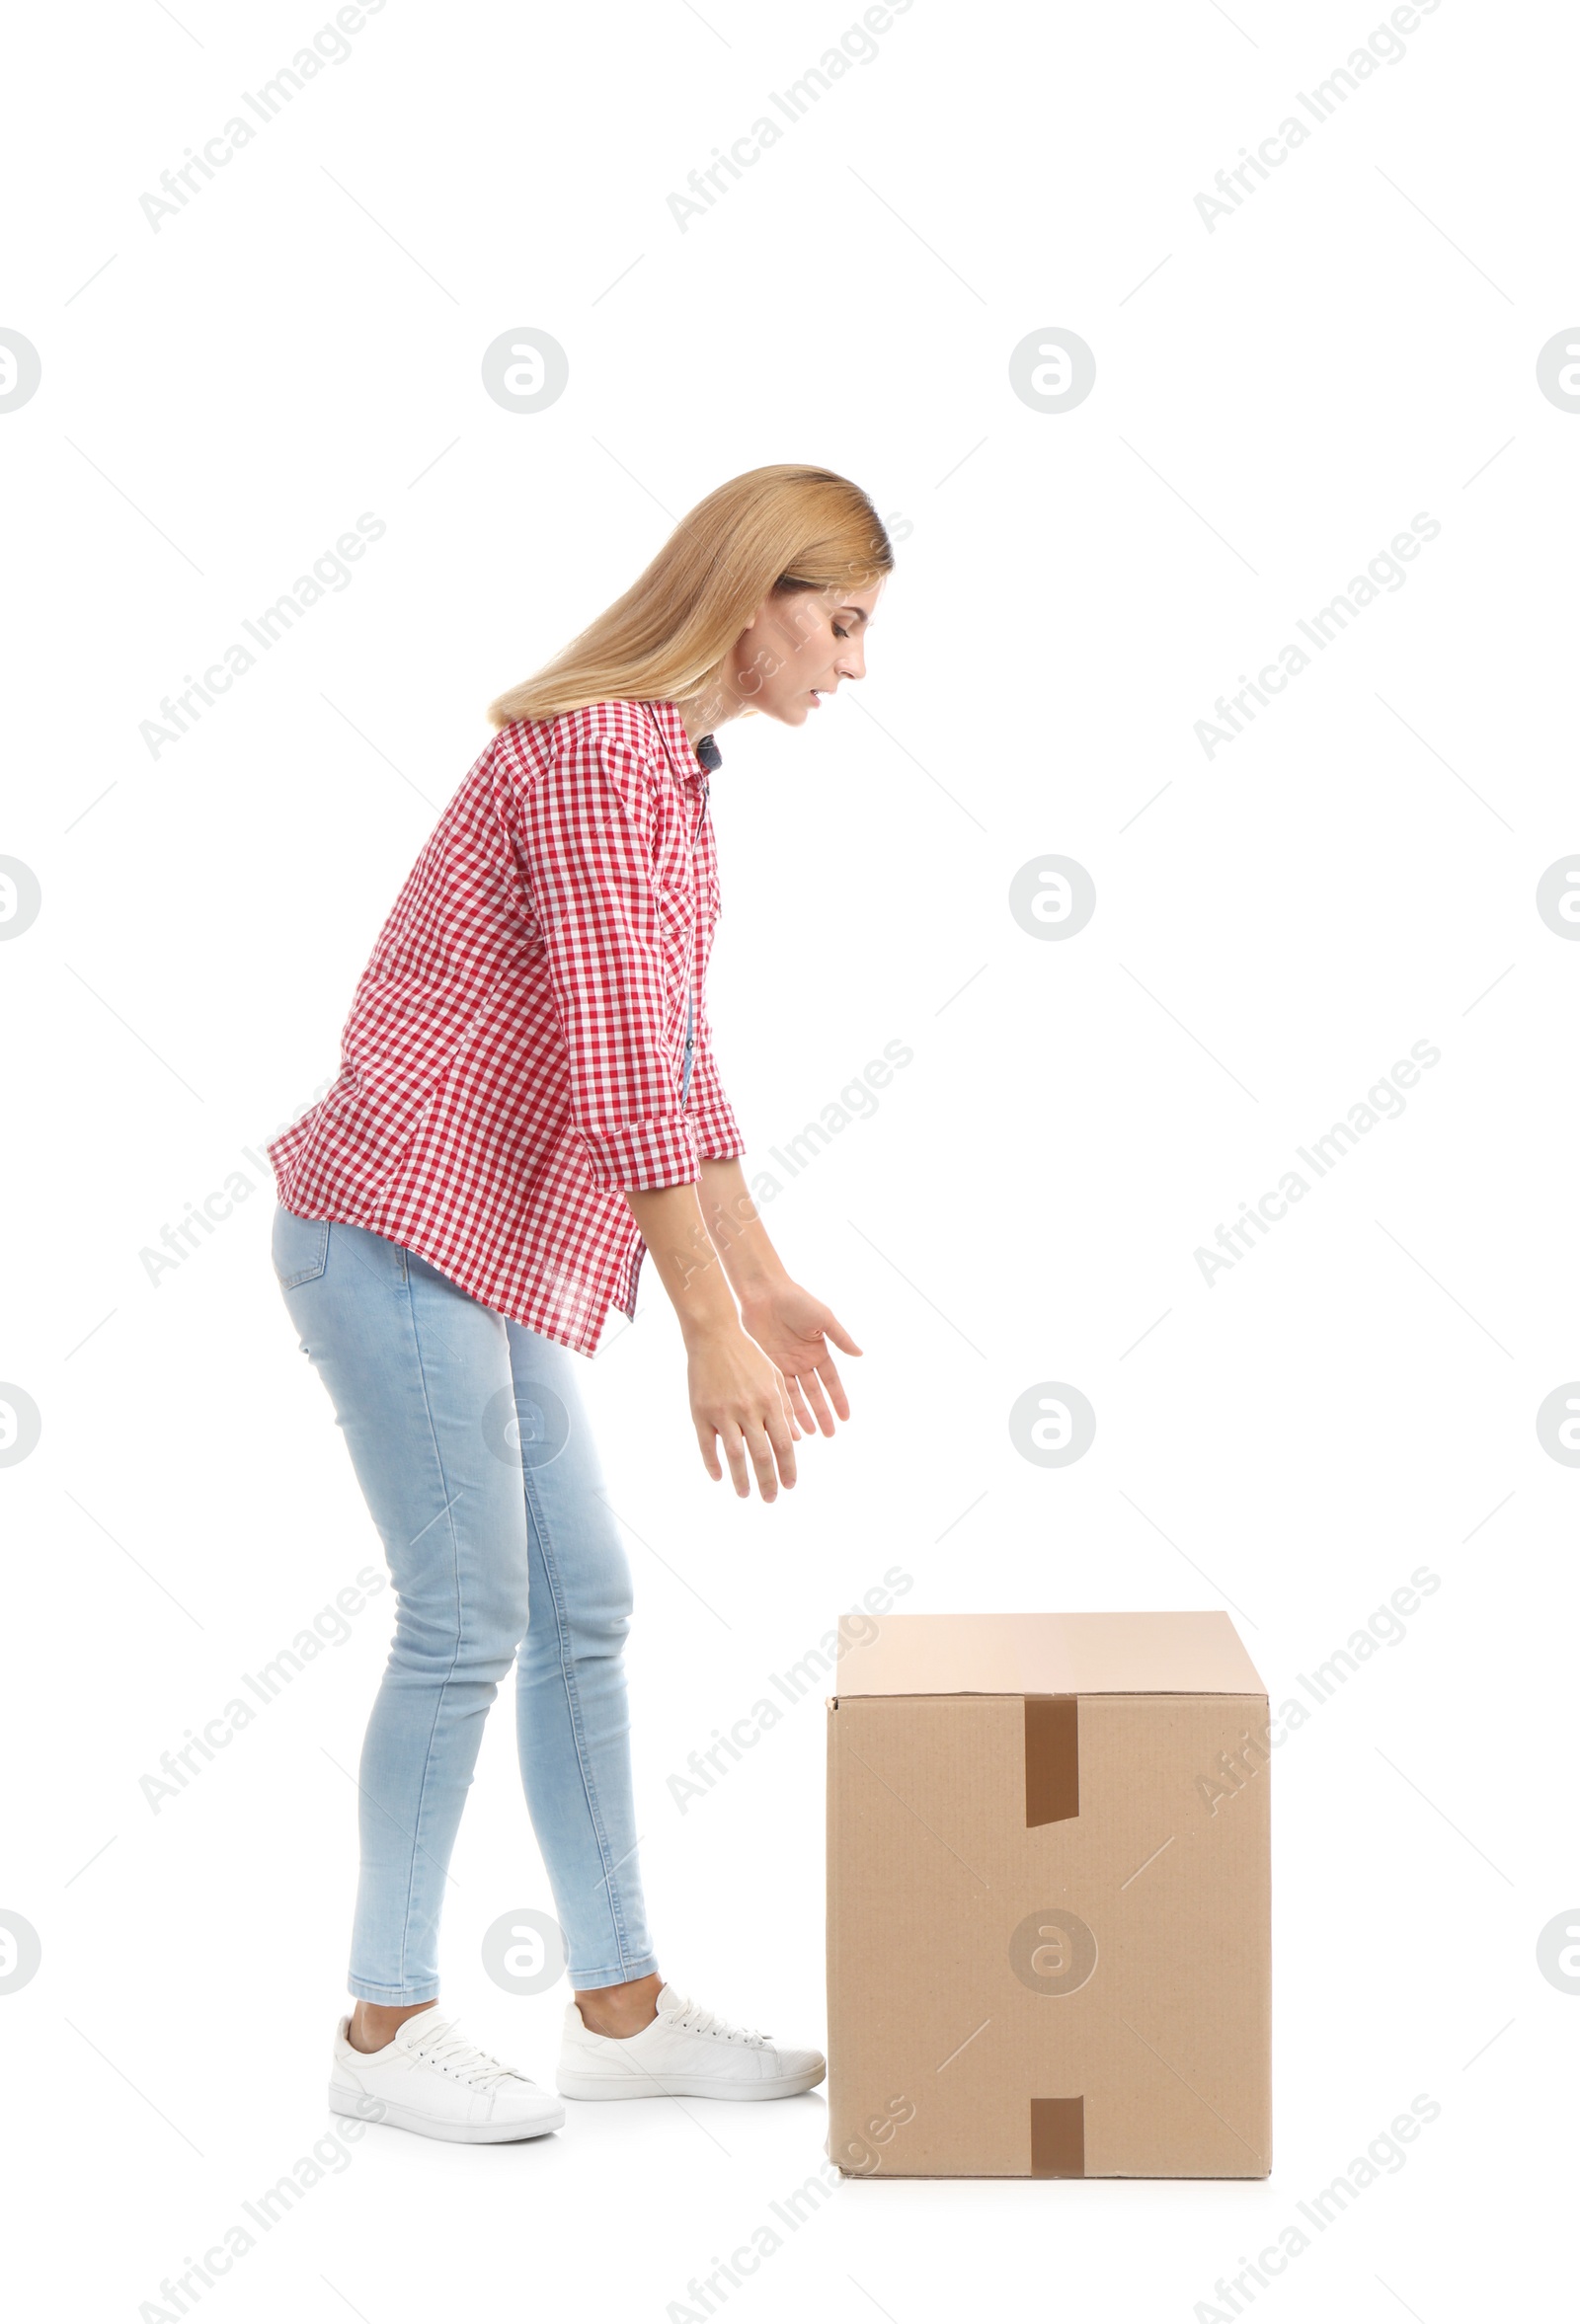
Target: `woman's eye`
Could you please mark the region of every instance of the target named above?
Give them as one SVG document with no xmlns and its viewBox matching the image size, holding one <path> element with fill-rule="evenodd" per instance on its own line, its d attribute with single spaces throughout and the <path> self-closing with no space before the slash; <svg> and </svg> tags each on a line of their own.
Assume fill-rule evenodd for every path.
<svg viewBox="0 0 1580 2324">
<path fill-rule="evenodd" d="M 832 624 L 833 634 L 837 637 L 842 639 L 848 637 L 848 631 L 837 624 Z"/>
</svg>

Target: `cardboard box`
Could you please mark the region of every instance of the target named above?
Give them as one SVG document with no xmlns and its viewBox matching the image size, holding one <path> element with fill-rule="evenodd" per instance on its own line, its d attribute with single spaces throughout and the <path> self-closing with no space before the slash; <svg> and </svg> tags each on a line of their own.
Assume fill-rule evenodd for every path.
<svg viewBox="0 0 1580 2324">
<path fill-rule="evenodd" d="M 1258 2178 L 1270 2172 L 1270 1891 L 1266 1691 L 1229 1619 L 1220 1612 L 1041 1614 L 900 1615 L 843 1621 L 836 1697 L 829 1702 L 828 1932 L 830 2155 L 846 2175 Z"/>
</svg>

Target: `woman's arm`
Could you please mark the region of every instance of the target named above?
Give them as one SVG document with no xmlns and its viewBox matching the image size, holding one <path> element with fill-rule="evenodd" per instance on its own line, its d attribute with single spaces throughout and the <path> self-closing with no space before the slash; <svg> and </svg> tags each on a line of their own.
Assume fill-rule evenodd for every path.
<svg viewBox="0 0 1580 2324">
<path fill-rule="evenodd" d="M 671 1187 L 624 1190 L 626 1200 L 677 1316 L 687 1351 L 689 1399 L 704 1465 L 716 1482 L 723 1475 L 716 1443 L 722 1443 L 738 1496 L 750 1498 L 749 1457 L 764 1502 L 775 1500 L 779 1482 L 793 1488 L 796 1473 L 793 1441 L 802 1433 L 792 1413 L 785 1380 L 764 1348 L 746 1331 L 707 1229 L 695 1182 Z M 727 1166 L 703 1164 L 705 1171 Z"/>
<path fill-rule="evenodd" d="M 613 724 L 599 724 L 603 706 L 591 706 L 588 717 L 568 720 L 552 760 L 521 793 L 516 839 L 568 1056 L 570 1115 L 595 1184 L 607 1192 L 675 1187 L 695 1181 L 698 1155 L 696 1132 L 678 1103 L 672 1047 L 671 974 L 653 860 L 653 810 L 646 753 L 623 730 L 623 705 L 612 705 Z"/>
<path fill-rule="evenodd" d="M 749 1193 L 740 1156 L 699 1161 L 701 1209 L 710 1239 L 739 1303 L 741 1326 L 775 1363 L 787 1385 L 792 1413 L 807 1432 L 815 1426 L 827 1436 L 835 1433 L 828 1402 L 842 1421 L 849 1421 L 849 1405 L 828 1342 L 855 1356 L 862 1352 L 828 1307 L 790 1278 Z"/>
</svg>

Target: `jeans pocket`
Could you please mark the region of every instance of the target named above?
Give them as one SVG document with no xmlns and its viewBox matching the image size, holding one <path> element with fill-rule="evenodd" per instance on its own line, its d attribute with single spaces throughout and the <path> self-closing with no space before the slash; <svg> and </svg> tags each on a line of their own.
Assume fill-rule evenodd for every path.
<svg viewBox="0 0 1580 2324">
<path fill-rule="evenodd" d="M 278 1203 L 276 1210 L 272 1233 L 271 1257 L 281 1288 L 287 1289 L 321 1276 L 327 1266 L 331 1222 L 300 1217 Z"/>
</svg>

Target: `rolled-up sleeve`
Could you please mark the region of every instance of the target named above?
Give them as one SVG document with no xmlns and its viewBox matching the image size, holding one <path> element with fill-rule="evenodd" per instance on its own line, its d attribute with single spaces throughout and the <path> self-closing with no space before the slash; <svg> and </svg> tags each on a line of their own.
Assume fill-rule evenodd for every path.
<svg viewBox="0 0 1580 2324">
<path fill-rule="evenodd" d="M 653 799 L 643 754 L 618 734 L 588 724 L 571 730 L 552 763 L 527 787 L 522 804 L 524 866 L 569 1055 L 572 1117 L 598 1185 L 610 1191 L 669 1187 L 699 1177 L 698 1134 L 680 1108 L 672 1049 L 664 924 L 652 867 Z"/>
<path fill-rule="evenodd" d="M 744 1153 L 745 1143 L 736 1117 L 720 1081 L 704 1001 L 700 1014 L 695 1062 L 690 1091 L 692 1112 L 699 1154 L 708 1159 L 729 1159 Z"/>
</svg>

